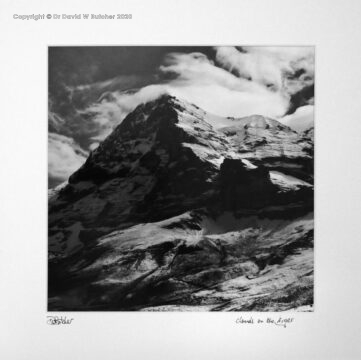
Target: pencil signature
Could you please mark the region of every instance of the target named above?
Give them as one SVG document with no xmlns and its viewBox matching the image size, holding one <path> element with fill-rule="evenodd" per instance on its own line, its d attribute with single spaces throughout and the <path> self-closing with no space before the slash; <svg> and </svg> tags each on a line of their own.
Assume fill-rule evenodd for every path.
<svg viewBox="0 0 361 360">
<path fill-rule="evenodd" d="M 70 325 L 74 319 L 75 318 L 68 318 L 65 316 L 47 316 L 47 324 L 50 325 Z"/>
</svg>

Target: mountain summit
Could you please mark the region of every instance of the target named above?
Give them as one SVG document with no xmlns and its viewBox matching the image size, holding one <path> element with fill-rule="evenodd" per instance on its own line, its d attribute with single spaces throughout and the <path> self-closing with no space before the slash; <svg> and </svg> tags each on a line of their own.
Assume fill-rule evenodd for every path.
<svg viewBox="0 0 361 360">
<path fill-rule="evenodd" d="M 275 120 L 258 115 L 237 119 L 215 117 L 196 106 L 165 94 L 156 100 L 137 106 L 89 156 L 83 166 L 70 176 L 68 184 L 52 192 L 49 204 L 49 310 L 103 309 L 122 310 L 162 308 L 167 310 L 200 307 L 217 310 L 277 309 L 285 309 L 309 304 L 312 298 L 311 281 L 308 274 L 312 265 L 312 219 L 309 215 L 313 208 L 313 139 L 307 134 L 299 134 Z M 283 278 L 272 291 L 267 304 L 257 294 L 272 276 Z M 284 297 L 298 291 L 303 287 L 306 296 L 285 301 Z M 234 290 L 242 283 L 243 290 Z M 299 284 L 293 283 L 297 277 Z"/>
</svg>

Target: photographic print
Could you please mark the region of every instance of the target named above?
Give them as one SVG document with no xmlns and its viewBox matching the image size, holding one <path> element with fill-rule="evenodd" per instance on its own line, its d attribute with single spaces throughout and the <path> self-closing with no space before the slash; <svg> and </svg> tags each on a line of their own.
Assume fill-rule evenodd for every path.
<svg viewBox="0 0 361 360">
<path fill-rule="evenodd" d="M 236 46 L 50 46 L 48 50 L 48 311 L 313 311 L 314 269 L 314 115 L 315 49 L 311 46 Z"/>
</svg>

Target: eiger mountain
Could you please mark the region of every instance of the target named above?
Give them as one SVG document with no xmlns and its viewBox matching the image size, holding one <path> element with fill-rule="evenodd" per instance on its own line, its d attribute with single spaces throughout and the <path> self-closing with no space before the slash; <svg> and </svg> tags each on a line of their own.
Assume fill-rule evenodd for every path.
<svg viewBox="0 0 361 360">
<path fill-rule="evenodd" d="M 68 183 L 49 192 L 49 310 L 136 310 L 159 311 L 168 310 L 257 311 L 309 310 L 313 304 L 313 128 L 300 134 L 277 121 L 258 115 L 242 118 L 222 118 L 208 114 L 197 106 L 165 94 L 154 101 L 137 106 L 89 156 L 83 166 L 70 176 Z"/>
</svg>

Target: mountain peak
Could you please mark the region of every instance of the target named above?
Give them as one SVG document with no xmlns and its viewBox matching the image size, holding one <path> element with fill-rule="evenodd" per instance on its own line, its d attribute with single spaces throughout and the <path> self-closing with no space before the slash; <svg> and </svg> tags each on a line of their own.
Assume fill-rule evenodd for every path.
<svg viewBox="0 0 361 360">
<path fill-rule="evenodd" d="M 157 106 L 158 107 L 160 106 L 164 106 L 168 105 L 176 107 L 187 101 L 178 99 L 178 98 L 168 93 L 163 93 L 157 97 L 152 100 L 142 103 L 136 108 L 149 108 Z"/>
<path fill-rule="evenodd" d="M 114 177 L 123 176 L 135 171 L 143 161 L 147 162 L 151 157 L 156 164 L 155 168 L 161 168 L 168 160 L 187 152 L 186 157 L 195 157 L 210 166 L 219 168 L 220 164 L 230 145 L 223 133 L 217 132 L 205 119 L 205 112 L 197 106 L 170 95 L 164 94 L 152 101 L 140 105 L 124 119 L 106 139 L 92 152 L 84 165 L 70 177 L 69 183 L 76 183 L 83 181 L 94 180 L 99 183 L 109 180 Z"/>
</svg>

